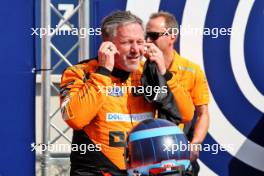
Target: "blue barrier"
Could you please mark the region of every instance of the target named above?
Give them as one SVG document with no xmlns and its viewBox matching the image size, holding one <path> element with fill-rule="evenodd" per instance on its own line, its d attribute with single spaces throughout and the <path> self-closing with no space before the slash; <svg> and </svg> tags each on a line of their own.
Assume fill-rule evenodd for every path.
<svg viewBox="0 0 264 176">
<path fill-rule="evenodd" d="M 1 67 L 0 72 L 1 81 L 0 92 L 1 120 L 0 137 L 1 141 L 0 148 L 0 176 L 13 175 L 25 175 L 29 176 L 35 174 L 35 153 L 31 151 L 31 145 L 35 140 L 35 75 L 31 70 L 35 67 L 34 44 L 34 38 L 31 34 L 31 28 L 34 27 L 34 0 L 25 1 L 15 0 L 13 1 L 1 1 L 1 8 L 0 16 L 1 26 L 1 31 L 0 36 L 1 40 L 0 47 L 0 63 Z"/>
</svg>

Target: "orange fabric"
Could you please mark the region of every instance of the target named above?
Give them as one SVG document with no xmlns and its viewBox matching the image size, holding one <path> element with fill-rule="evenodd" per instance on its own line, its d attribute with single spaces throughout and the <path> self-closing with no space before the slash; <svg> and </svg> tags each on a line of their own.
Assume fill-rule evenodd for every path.
<svg viewBox="0 0 264 176">
<path fill-rule="evenodd" d="M 131 93 L 125 92 L 120 96 L 116 96 L 106 95 L 106 93 L 101 91 L 101 88 L 107 86 L 141 86 L 140 80 L 143 69 L 143 61 L 136 72 L 130 74 L 129 78 L 125 82 L 121 83 L 119 78 L 111 76 L 106 76 L 95 72 L 97 68 L 97 60 L 89 60 L 88 62 L 70 67 L 65 70 L 61 80 L 61 109 L 63 117 L 67 124 L 74 129 L 77 130 L 83 129 L 92 141 L 96 144 L 100 144 L 102 153 L 120 169 L 125 169 L 124 154 L 124 146 L 115 146 L 126 139 L 128 132 L 141 120 L 148 118 L 153 118 L 155 111 L 154 107 L 150 104 L 146 103 L 143 96 L 134 97 Z M 199 86 L 194 86 L 195 81 L 202 81 L 201 74 L 194 74 L 182 69 L 179 69 L 179 66 L 191 67 L 200 73 L 199 67 L 175 54 L 175 58 L 170 69 L 173 75 L 172 79 L 167 82 L 174 95 L 181 114 L 183 118 L 183 122 L 188 122 L 192 119 L 194 111 L 194 105 L 201 103 L 206 103 L 206 95 L 202 101 L 201 96 L 197 95 L 199 91 L 204 90 Z"/>
<path fill-rule="evenodd" d="M 187 99 L 189 102 L 190 98 L 194 105 L 195 106 L 207 104 L 209 103 L 209 95 L 208 84 L 205 75 L 199 66 L 199 65 L 195 64 L 188 60 L 182 57 L 175 51 L 173 52 L 174 56 L 173 61 L 169 70 L 173 73 L 176 74 L 177 80 L 182 88 L 185 89 L 185 93 L 183 97 L 178 100 L 177 99 L 176 100 L 181 111 L 182 106 L 184 106 L 182 103 L 183 98 L 189 97 Z M 172 83 L 168 85 L 171 87 Z"/>
<path fill-rule="evenodd" d="M 120 169 L 125 169 L 124 155 L 124 147 L 119 144 L 124 142 L 129 131 L 141 120 L 148 118 L 153 118 L 155 112 L 153 106 L 145 102 L 144 97 L 142 96 L 135 97 L 130 93 L 124 92 L 122 96 L 113 96 L 100 92 L 100 86 L 113 86 L 114 84 L 117 86 L 140 86 L 140 78 L 143 70 L 141 65 L 138 71 L 131 73 L 128 79 L 122 84 L 119 79 L 112 76 L 106 76 L 95 72 L 97 65 L 97 60 L 91 60 L 86 63 L 77 65 L 66 69 L 61 80 L 61 108 L 64 119 L 69 126 L 76 130 L 83 129 L 92 141 L 96 144 L 101 144 L 101 152 Z M 88 74 L 90 78 L 86 78 Z"/>
</svg>

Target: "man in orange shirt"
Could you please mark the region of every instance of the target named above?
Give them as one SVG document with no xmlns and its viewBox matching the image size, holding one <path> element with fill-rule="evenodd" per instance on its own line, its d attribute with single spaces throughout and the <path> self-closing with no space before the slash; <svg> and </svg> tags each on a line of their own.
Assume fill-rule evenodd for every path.
<svg viewBox="0 0 264 176">
<path fill-rule="evenodd" d="M 60 95 L 61 101 L 61 111 L 64 119 L 68 125 L 74 129 L 72 145 L 71 160 L 71 175 L 102 175 L 108 173 L 112 175 L 126 175 L 124 156 L 124 145 L 127 134 L 131 129 L 141 121 L 145 119 L 154 118 L 155 109 L 153 105 L 146 102 L 143 96 L 136 96 L 128 90 L 131 87 L 139 87 L 141 84 L 140 80 L 143 69 L 143 63 L 139 60 L 145 55 L 158 66 L 158 70 L 167 80 L 169 85 L 177 92 L 175 96 L 182 100 L 185 105 L 180 111 L 182 115 L 182 120 L 187 122 L 192 119 L 193 109 L 189 99 L 184 97 L 187 94 L 184 88 L 178 84 L 176 75 L 168 71 L 165 66 L 162 52 L 153 44 L 145 44 L 142 20 L 129 12 L 117 11 L 103 19 L 102 25 L 102 33 L 103 41 L 99 49 L 97 58 L 87 60 L 66 69 L 63 74 L 61 81 L 61 91 Z M 81 146 L 86 148 L 88 151 L 80 151 Z M 145 46 L 148 51 L 143 51 Z"/>
<path fill-rule="evenodd" d="M 167 12 L 159 12 L 151 15 L 146 28 L 146 38 L 147 42 L 154 43 L 163 53 L 165 61 L 166 68 L 171 72 L 177 75 L 177 79 L 182 86 L 187 90 L 192 99 L 197 114 L 197 118 L 195 123 L 194 132 L 193 136 L 191 140 L 191 144 L 201 144 L 203 141 L 207 133 L 209 125 L 209 117 L 208 108 L 209 98 L 208 85 L 204 74 L 198 65 L 180 56 L 174 49 L 174 45 L 177 40 L 178 35 L 175 35 L 174 31 L 180 31 L 176 20 L 174 16 Z M 195 161 L 199 157 L 199 149 L 191 151 L 191 161 Z M 194 164 L 194 169 L 200 170 L 196 162 Z M 177 101 L 177 97 L 175 97 L 177 102 L 179 102 L 177 105 L 180 107 L 180 101 Z M 170 87 L 172 90 L 173 92 L 173 87 Z M 196 170 L 196 175 L 198 172 Z"/>
</svg>

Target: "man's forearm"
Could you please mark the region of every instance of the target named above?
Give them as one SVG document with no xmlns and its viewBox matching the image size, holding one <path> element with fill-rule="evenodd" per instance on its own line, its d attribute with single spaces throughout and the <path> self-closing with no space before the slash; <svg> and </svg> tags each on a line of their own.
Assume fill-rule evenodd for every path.
<svg viewBox="0 0 264 176">
<path fill-rule="evenodd" d="M 197 114 L 197 119 L 195 124 L 194 135 L 192 140 L 191 143 L 200 144 L 202 143 L 206 136 L 208 130 L 209 124 L 209 119 L 208 106 L 206 105 L 196 106 Z"/>
</svg>

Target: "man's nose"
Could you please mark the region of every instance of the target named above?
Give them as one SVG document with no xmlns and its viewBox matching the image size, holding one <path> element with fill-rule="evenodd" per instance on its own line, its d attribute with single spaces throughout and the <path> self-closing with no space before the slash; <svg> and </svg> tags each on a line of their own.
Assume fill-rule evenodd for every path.
<svg viewBox="0 0 264 176">
<path fill-rule="evenodd" d="M 136 42 L 133 42 L 131 45 L 131 51 L 136 52 L 138 52 L 140 47 L 139 46 Z"/>
</svg>

